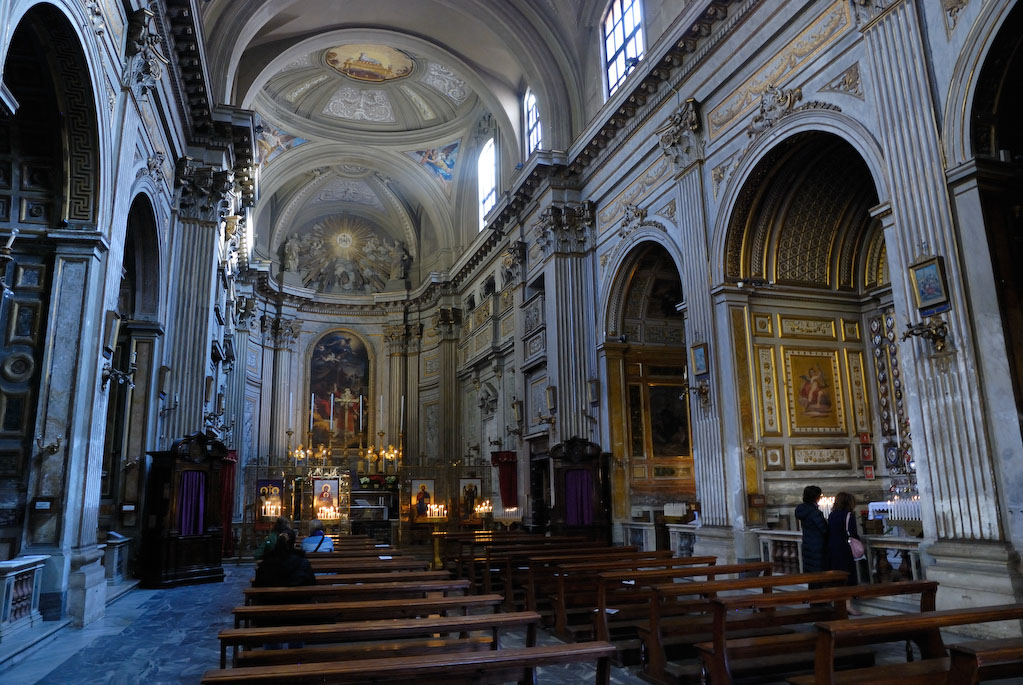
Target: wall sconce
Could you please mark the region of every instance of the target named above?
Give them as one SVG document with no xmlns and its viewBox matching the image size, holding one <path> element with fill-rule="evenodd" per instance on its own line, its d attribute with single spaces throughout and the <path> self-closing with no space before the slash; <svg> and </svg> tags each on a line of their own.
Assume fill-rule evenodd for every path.
<svg viewBox="0 0 1023 685">
<path fill-rule="evenodd" d="M 104 329 L 106 334 L 103 343 L 103 355 L 110 360 L 117 346 L 117 342 L 119 334 L 120 318 L 117 312 L 113 310 L 107 310 L 105 316 L 105 322 Z"/>
<path fill-rule="evenodd" d="M 545 393 L 547 409 L 550 413 L 555 411 L 557 397 L 556 386 L 548 385 Z"/>
<path fill-rule="evenodd" d="M 926 321 L 911 326 L 907 321 L 907 328 L 901 337 L 901 341 L 905 341 L 910 337 L 920 337 L 931 342 L 934 352 L 939 353 L 943 352 L 949 343 L 947 322 L 938 316 L 933 316 Z"/>
<path fill-rule="evenodd" d="M 522 433 L 522 428 L 520 423 L 518 426 L 513 426 L 509 424 L 506 424 L 506 432 L 510 435 L 515 435 L 521 437 Z"/>
<path fill-rule="evenodd" d="M 6 281 L 6 277 L 7 265 L 14 259 L 11 255 L 13 243 L 20 230 L 15 227 L 8 236 L 6 243 L 0 249 L 0 291 L 2 291 L 2 297 L 5 298 L 13 294 L 13 290 Z"/>
<path fill-rule="evenodd" d="M 119 384 L 127 383 L 129 389 L 135 388 L 134 379 L 134 374 L 137 370 L 136 363 L 136 357 L 137 353 L 133 351 L 128 369 L 123 371 L 113 368 L 112 363 L 109 361 L 104 364 L 101 373 L 101 389 L 106 390 L 108 384 L 111 380 L 115 380 Z"/>
<path fill-rule="evenodd" d="M 161 365 L 158 372 L 158 376 L 157 385 L 158 393 L 161 399 L 166 398 L 168 393 L 168 389 L 171 370 L 169 366 Z"/>
<path fill-rule="evenodd" d="M 682 386 L 682 394 L 679 399 L 688 394 L 691 398 L 695 392 L 699 400 L 701 407 L 707 408 L 710 404 L 709 394 L 710 390 L 708 379 L 704 379 L 697 382 L 695 386 L 688 383 Z"/>
<path fill-rule="evenodd" d="M 774 283 L 765 279 L 759 278 L 750 278 L 736 281 L 736 287 L 741 290 L 754 290 L 774 287 Z"/>
<path fill-rule="evenodd" d="M 550 415 L 544 416 L 539 408 L 537 410 L 537 421 L 540 423 L 549 424 L 552 428 L 556 422 L 556 416 Z"/>
<path fill-rule="evenodd" d="M 160 408 L 159 413 L 161 416 L 166 413 L 174 410 L 178 408 L 179 404 L 179 393 L 175 393 L 173 403 L 167 406 Z"/>
</svg>

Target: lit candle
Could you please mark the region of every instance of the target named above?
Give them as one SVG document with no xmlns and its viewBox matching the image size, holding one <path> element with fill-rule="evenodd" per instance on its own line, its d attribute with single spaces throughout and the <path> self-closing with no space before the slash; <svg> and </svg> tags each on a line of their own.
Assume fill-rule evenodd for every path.
<svg viewBox="0 0 1023 685">
<path fill-rule="evenodd" d="M 309 430 L 312 431 L 313 429 L 314 415 L 315 393 L 311 393 L 310 406 L 309 426 Z"/>
<path fill-rule="evenodd" d="M 360 434 L 363 430 L 363 396 L 364 395 L 360 394 L 359 399 L 359 428 Z"/>
<path fill-rule="evenodd" d="M 330 392 L 330 410 L 329 427 L 331 432 L 333 432 L 334 412 L 334 394 Z"/>
<path fill-rule="evenodd" d="M 19 232 L 20 229 L 14 228 L 9 235 L 7 241 L 4 246 L 5 249 L 10 249 L 12 246 L 15 239 Z"/>
</svg>

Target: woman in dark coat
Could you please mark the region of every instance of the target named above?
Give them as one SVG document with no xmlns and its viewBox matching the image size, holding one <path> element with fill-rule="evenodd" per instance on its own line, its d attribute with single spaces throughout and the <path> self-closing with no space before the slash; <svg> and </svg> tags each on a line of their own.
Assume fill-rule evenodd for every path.
<svg viewBox="0 0 1023 685">
<path fill-rule="evenodd" d="M 303 551 L 295 548 L 295 535 L 293 530 L 289 529 L 278 535 L 273 551 L 265 554 L 262 560 L 257 567 L 253 584 L 257 587 L 280 587 L 289 586 L 312 585 L 316 583 L 316 579 L 310 564 Z"/>
<path fill-rule="evenodd" d="M 795 508 L 795 516 L 799 520 L 802 531 L 802 556 L 804 572 L 817 572 L 827 570 L 826 557 L 826 545 L 828 533 L 828 525 L 818 505 L 822 492 L 819 487 L 811 485 L 803 489 L 802 502 Z"/>
<path fill-rule="evenodd" d="M 855 500 L 851 493 L 841 492 L 836 495 L 834 507 L 828 519 L 829 534 L 828 543 L 828 563 L 830 569 L 844 571 L 848 573 L 847 585 L 858 585 L 857 568 L 848 540 L 851 536 L 860 540 L 854 512 Z M 858 611 L 852 608 L 850 602 L 846 602 L 850 615 L 861 615 Z"/>
</svg>

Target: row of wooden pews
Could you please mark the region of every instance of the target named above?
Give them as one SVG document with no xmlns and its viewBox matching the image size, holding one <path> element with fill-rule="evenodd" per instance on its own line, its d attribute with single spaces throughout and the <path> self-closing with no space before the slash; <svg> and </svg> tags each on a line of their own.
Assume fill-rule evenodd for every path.
<svg viewBox="0 0 1023 685">
<path fill-rule="evenodd" d="M 534 682 L 537 667 L 573 663 L 596 663 L 596 683 L 609 684 L 613 646 L 606 642 L 590 641 L 562 645 L 536 646 L 540 615 L 534 611 L 500 611 L 505 597 L 495 593 L 470 592 L 473 584 L 466 578 L 454 578 L 449 571 L 428 571 L 423 563 L 394 549 L 344 537 L 335 545 L 335 552 L 308 555 L 318 577 L 316 586 L 277 588 L 245 588 L 243 605 L 234 608 L 235 627 L 220 632 L 221 668 L 206 672 L 202 683 L 271 682 L 317 682 L 350 683 L 413 681 L 419 683 Z M 501 645 L 501 634 L 513 628 L 525 634 L 525 647 L 510 648 Z M 298 648 L 276 649 L 281 643 L 302 643 Z M 537 543 L 535 536 L 521 544 Z"/>
</svg>

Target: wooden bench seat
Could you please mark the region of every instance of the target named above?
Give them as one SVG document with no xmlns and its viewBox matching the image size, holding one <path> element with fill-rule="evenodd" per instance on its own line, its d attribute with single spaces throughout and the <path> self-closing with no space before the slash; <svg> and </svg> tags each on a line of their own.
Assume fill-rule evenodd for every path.
<svg viewBox="0 0 1023 685">
<path fill-rule="evenodd" d="M 376 598 L 381 599 L 392 597 L 423 597 L 433 594 L 466 593 L 469 588 L 468 579 L 422 580 L 341 584 L 291 587 L 250 587 L 243 590 L 245 605 L 260 604 L 284 604 L 305 601 L 326 601 L 358 598 L 365 600 Z"/>
<path fill-rule="evenodd" d="M 494 649 L 494 640 L 489 636 L 437 638 L 430 637 L 378 642 L 357 642 L 348 644 L 294 649 L 265 649 L 247 650 L 238 654 L 236 661 L 238 667 L 317 662 L 372 658 L 382 656 L 408 656 L 435 653 L 453 653 Z"/>
<path fill-rule="evenodd" d="M 444 616 L 410 619 L 381 619 L 321 624 L 224 629 L 217 635 L 220 642 L 220 667 L 225 668 L 228 647 L 232 649 L 232 664 L 236 661 L 239 649 L 259 647 L 267 643 L 300 642 L 308 644 L 320 644 L 394 640 L 456 633 L 468 638 L 474 632 L 487 631 L 495 648 L 499 645 L 500 630 L 526 627 L 526 646 L 535 645 L 539 615 L 534 612 L 507 612 L 464 616 Z"/>
<path fill-rule="evenodd" d="M 466 614 L 473 609 L 494 608 L 504 600 L 500 594 L 446 597 L 432 597 L 417 599 L 396 599 L 298 604 L 283 604 L 256 606 L 239 606 L 232 610 L 236 627 L 258 623 L 265 625 L 281 625 L 305 623 L 363 620 L 371 618 L 402 618 L 457 611 Z"/>
<path fill-rule="evenodd" d="M 830 685 L 837 683 L 890 683 L 902 685 L 913 682 L 943 682 L 947 679 L 931 673 L 920 676 L 921 670 L 932 669 L 946 673 L 951 664 L 949 659 L 945 664 L 933 663 L 923 667 L 917 664 L 947 660 L 946 651 L 940 629 L 958 626 L 1001 621 L 1023 621 L 1023 603 L 1011 604 L 819 622 L 815 624 L 816 641 L 814 675 L 791 678 L 790 682 L 803 684 Z M 844 646 L 882 643 L 910 639 L 920 647 L 921 661 L 848 671 L 836 672 L 833 664 L 835 650 Z M 1004 669 L 1016 674 L 1023 672 L 1023 663 L 1012 658 L 1013 652 L 1002 643 L 993 641 L 992 654 L 1000 654 L 1009 661 L 990 662 L 989 673 L 997 673 Z M 984 654 L 983 640 L 966 646 Z M 989 677 L 981 672 L 980 677 Z"/>
<path fill-rule="evenodd" d="M 713 641 L 695 644 L 705 670 L 714 682 L 732 682 L 739 673 L 763 672 L 762 660 L 780 653 L 791 661 L 790 672 L 813 666 L 813 656 L 817 635 L 811 631 L 780 635 L 736 638 L 729 634 L 729 625 L 737 625 L 743 612 L 756 612 L 762 616 L 766 613 L 773 626 L 803 624 L 831 618 L 847 618 L 846 602 L 850 600 L 920 594 L 920 611 L 934 611 L 937 583 L 930 581 L 907 581 L 869 585 L 832 587 L 790 592 L 712 598 Z M 803 612 L 795 611 L 782 616 L 776 614 L 779 607 L 791 607 L 808 604 Z M 841 662 L 847 666 L 855 661 L 845 657 Z M 777 666 L 784 666 L 784 659 L 774 659 Z"/>
<path fill-rule="evenodd" d="M 338 558 L 316 559 L 309 560 L 314 573 L 364 572 L 390 570 L 427 570 L 430 562 L 423 560 L 416 560 L 408 557 L 385 559 L 374 557 L 344 558 L 343 556 Z"/>
<path fill-rule="evenodd" d="M 610 682 L 609 658 L 614 652 L 614 646 L 604 642 L 588 642 L 565 645 L 554 645 L 457 654 L 432 654 L 346 661 L 214 670 L 205 672 L 201 682 L 207 684 L 242 682 L 249 683 L 320 683 L 325 682 L 363 685 L 368 682 L 415 683 L 419 685 L 454 685 L 460 683 L 535 682 L 535 668 L 582 662 L 597 662 L 595 684 L 606 685 Z"/>
<path fill-rule="evenodd" d="M 656 682 L 671 682 L 667 673 L 669 657 L 695 656 L 695 644 L 714 640 L 714 598 L 721 593 L 750 592 L 742 597 L 774 596 L 774 590 L 782 587 L 815 583 L 844 583 L 848 575 L 839 571 L 826 571 L 788 575 L 738 578 L 686 583 L 660 584 L 647 589 L 648 598 L 646 618 L 633 618 L 634 629 L 645 648 L 644 677 Z M 785 611 L 748 619 L 743 616 L 729 616 L 728 634 L 734 637 L 752 637 L 788 632 Z M 833 615 L 822 612 L 799 617 L 804 622 Z"/>
<path fill-rule="evenodd" d="M 443 580 L 451 578 L 451 574 L 447 571 L 433 571 L 395 569 L 373 572 L 361 571 L 340 573 L 316 574 L 316 581 L 318 585 L 342 584 L 351 583 L 362 583 L 366 584 L 384 582 L 403 582 L 437 580 Z"/>
</svg>

